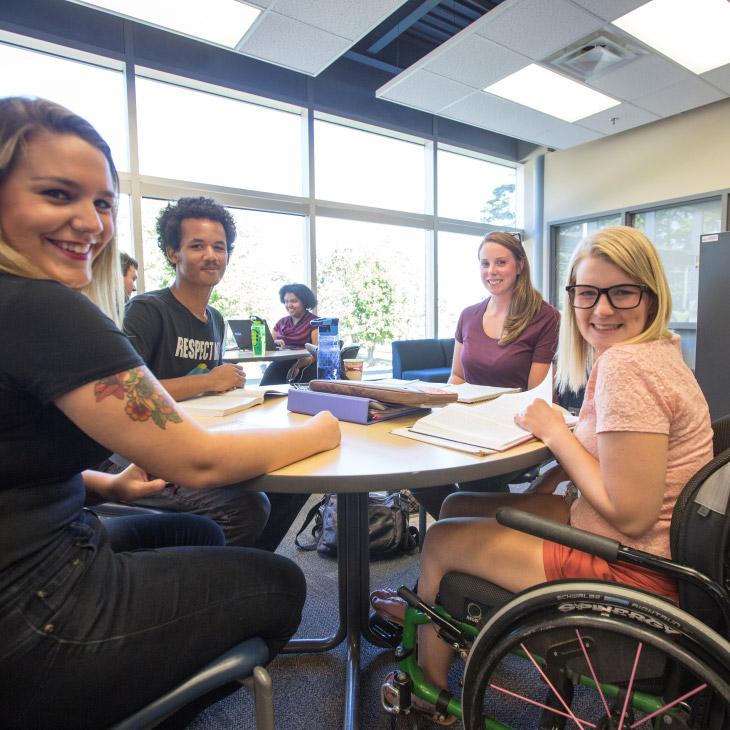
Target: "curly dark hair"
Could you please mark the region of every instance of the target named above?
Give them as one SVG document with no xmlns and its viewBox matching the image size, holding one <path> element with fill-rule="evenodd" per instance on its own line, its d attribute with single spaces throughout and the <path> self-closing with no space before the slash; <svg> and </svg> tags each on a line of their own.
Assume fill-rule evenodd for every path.
<svg viewBox="0 0 730 730">
<path fill-rule="evenodd" d="M 302 284 L 293 283 L 282 286 L 279 291 L 279 296 L 281 303 L 284 303 L 284 298 L 287 293 L 290 293 L 297 297 L 302 303 L 306 310 L 310 310 L 317 306 L 317 298 L 310 288 Z"/>
<path fill-rule="evenodd" d="M 228 256 L 232 253 L 237 234 L 235 222 L 230 213 L 221 205 L 211 198 L 199 197 L 185 197 L 180 199 L 175 203 L 171 203 L 161 211 L 157 219 L 156 226 L 158 245 L 169 265 L 174 269 L 175 265 L 170 259 L 166 248 L 170 247 L 175 251 L 180 251 L 181 239 L 181 224 L 184 219 L 208 219 L 219 223 L 224 227 Z"/>
</svg>

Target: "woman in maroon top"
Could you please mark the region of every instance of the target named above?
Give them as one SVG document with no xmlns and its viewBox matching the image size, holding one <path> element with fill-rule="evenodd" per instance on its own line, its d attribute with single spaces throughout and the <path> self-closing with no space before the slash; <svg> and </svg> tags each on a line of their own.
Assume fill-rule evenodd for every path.
<svg viewBox="0 0 730 730">
<path fill-rule="evenodd" d="M 317 305 L 316 295 L 304 284 L 286 284 L 279 291 L 279 297 L 289 314 L 278 321 L 272 331 L 276 348 L 287 348 L 302 349 L 306 343 L 318 344 L 318 330 L 310 324 L 316 317 L 310 310 Z M 313 358 L 309 356 L 296 360 L 275 361 L 269 364 L 261 379 L 261 385 L 284 383 L 296 377 L 299 371 L 313 363 Z"/>
<path fill-rule="evenodd" d="M 518 236 L 507 232 L 491 232 L 479 244 L 478 256 L 482 281 L 490 296 L 486 300 L 466 308 L 460 316 L 455 333 L 455 345 L 450 382 L 529 389 L 538 385 L 547 375 L 557 349 L 560 317 L 559 311 L 546 302 L 532 284 L 528 259 Z M 418 500 L 434 518 L 438 518 L 443 499 L 458 488 L 455 484 L 413 490 Z M 519 472 L 498 477 L 472 481 L 458 486 L 464 491 L 508 491 L 508 485 Z"/>
</svg>

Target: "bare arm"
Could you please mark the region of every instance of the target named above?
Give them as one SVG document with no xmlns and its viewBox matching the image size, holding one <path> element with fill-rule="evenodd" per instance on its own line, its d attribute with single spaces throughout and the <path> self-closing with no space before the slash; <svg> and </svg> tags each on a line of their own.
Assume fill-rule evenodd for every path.
<svg viewBox="0 0 730 730">
<path fill-rule="evenodd" d="M 212 369 L 209 373 L 203 373 L 162 380 L 160 382 L 167 392 L 177 401 L 183 401 L 207 393 L 220 393 L 236 388 L 244 388 L 246 378 L 242 366 L 238 364 L 225 363 Z"/>
<path fill-rule="evenodd" d="M 282 467 L 318 452 L 336 448 L 340 439 L 339 423 L 327 412 L 318 414 L 302 426 L 285 429 L 257 430 L 242 430 L 214 433 L 209 432 L 177 409 L 176 403 L 145 367 L 125 371 L 73 390 L 57 399 L 56 406 L 84 432 L 103 445 L 133 461 L 148 473 L 191 488 L 205 488 L 239 482 Z"/>
<path fill-rule="evenodd" d="M 451 374 L 448 380 L 449 383 L 458 384 L 464 383 L 465 381 L 462 363 L 461 361 L 462 343 L 455 341 L 455 344 L 452 362 Z"/>
<path fill-rule="evenodd" d="M 634 432 L 614 432 L 602 433 L 597 435 L 599 459 L 595 459 L 580 443 L 565 424 L 562 416 L 541 400 L 532 404 L 522 416 L 517 417 L 518 424 L 532 432 L 546 444 L 569 475 L 581 494 L 602 517 L 619 531 L 631 537 L 639 537 L 654 525 L 659 515 L 665 486 L 668 445 L 668 436 L 661 434 Z"/>
<path fill-rule="evenodd" d="M 543 382 L 549 371 L 552 363 L 542 363 L 532 362 L 528 377 L 528 382 L 527 386 L 528 390 L 537 386 Z"/>
</svg>

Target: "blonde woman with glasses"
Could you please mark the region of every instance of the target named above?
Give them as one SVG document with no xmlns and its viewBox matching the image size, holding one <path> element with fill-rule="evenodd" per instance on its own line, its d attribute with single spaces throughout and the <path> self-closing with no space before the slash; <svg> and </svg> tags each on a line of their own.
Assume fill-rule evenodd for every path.
<svg viewBox="0 0 730 730">
<path fill-rule="evenodd" d="M 683 363 L 678 338 L 668 328 L 671 312 L 671 295 L 656 249 L 642 233 L 626 226 L 600 230 L 579 244 L 571 262 L 561 334 L 557 377 L 559 389 L 586 389 L 577 427 L 570 432 L 560 414 L 544 401 L 537 401 L 515 420 L 549 446 L 559 465 L 546 474 L 536 493 L 521 495 L 453 495 L 443 504 L 442 519 L 429 529 L 422 556 L 418 593 L 425 602 L 434 604 L 441 577 L 450 570 L 473 574 L 515 593 L 543 582 L 561 579 L 604 579 L 626 584 L 677 601 L 677 586 L 673 580 L 640 568 L 617 564 L 498 525 L 492 517 L 500 505 L 514 506 L 612 538 L 634 548 L 669 557 L 669 526 L 676 499 L 687 480 L 712 458 L 712 432 L 707 404 L 691 370 Z M 445 689 L 451 650 L 428 625 L 419 636 L 419 660 L 429 680 Z M 560 482 L 570 479 L 574 487 L 568 498 L 551 494 Z M 388 605 L 391 621 L 403 617 L 403 603 L 392 599 Z"/>
</svg>

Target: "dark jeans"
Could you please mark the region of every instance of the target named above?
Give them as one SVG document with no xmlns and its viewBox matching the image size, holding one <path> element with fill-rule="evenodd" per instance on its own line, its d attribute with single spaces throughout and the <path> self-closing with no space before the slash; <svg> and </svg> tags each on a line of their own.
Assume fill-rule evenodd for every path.
<svg viewBox="0 0 730 730">
<path fill-rule="evenodd" d="M 174 493 L 168 490 L 136 500 L 133 504 L 174 512 L 205 516 L 215 521 L 222 529 L 228 546 L 253 547 L 274 552 L 298 515 L 310 494 L 280 494 L 256 492 L 243 488 L 240 483 L 228 486 L 201 490 L 181 487 Z"/>
<path fill-rule="evenodd" d="M 462 483 L 412 489 L 411 493 L 434 519 L 438 519 L 442 505 L 447 496 L 458 491 L 473 492 L 485 492 L 506 493 L 510 491 L 508 485 L 524 472 L 520 471 L 499 476 L 486 478 Z"/>
<path fill-rule="evenodd" d="M 298 627 L 306 589 L 300 569 L 288 559 L 263 551 L 226 547 L 171 547 L 115 553 L 104 526 L 89 512 L 82 512 L 77 521 L 68 526 L 37 560 L 32 570 L 25 570 L 0 601 L 0 712 L 3 728 L 103 728 L 122 719 L 175 686 L 235 644 L 255 635 L 265 639 L 273 657 Z M 177 535 L 176 540 L 196 529 L 188 522 L 183 531 L 175 533 L 173 514 L 115 520 L 147 520 L 130 528 L 112 528 L 113 540 L 129 541 L 136 530 L 144 548 L 154 541 L 154 521 Z"/>
</svg>

